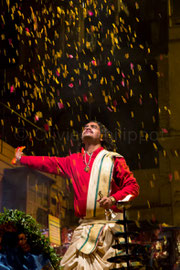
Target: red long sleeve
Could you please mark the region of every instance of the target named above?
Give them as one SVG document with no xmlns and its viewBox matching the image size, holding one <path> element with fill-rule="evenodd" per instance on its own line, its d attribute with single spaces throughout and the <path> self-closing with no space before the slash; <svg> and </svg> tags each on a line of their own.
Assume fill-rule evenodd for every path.
<svg viewBox="0 0 180 270">
<path fill-rule="evenodd" d="M 133 174 L 129 169 L 124 158 L 116 158 L 115 161 L 113 174 L 112 187 L 111 194 L 118 202 L 118 200 L 122 200 L 124 198 L 129 194 L 131 194 L 134 196 L 132 197 L 137 197 L 139 193 L 139 187 Z"/>
<path fill-rule="evenodd" d="M 20 161 L 21 165 L 26 165 L 31 168 L 41 170 L 39 171 L 47 172 L 51 174 L 57 174 L 62 176 L 63 177 L 71 177 L 70 172 L 71 172 L 70 165 L 70 158 L 69 156 L 60 158 L 58 157 L 39 156 L 22 156 Z"/>
</svg>

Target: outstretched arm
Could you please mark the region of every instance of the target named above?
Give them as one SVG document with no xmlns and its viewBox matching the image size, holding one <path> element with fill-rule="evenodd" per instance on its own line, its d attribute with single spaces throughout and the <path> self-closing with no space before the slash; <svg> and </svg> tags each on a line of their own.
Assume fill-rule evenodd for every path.
<svg viewBox="0 0 180 270">
<path fill-rule="evenodd" d="M 70 164 L 70 160 L 69 156 L 60 158 L 59 157 L 39 156 L 23 156 L 23 153 L 21 148 L 17 148 L 15 155 L 16 162 L 22 165 L 25 165 L 31 168 L 46 172 L 53 174 L 57 174 L 62 176 L 63 177 L 70 177 L 70 171 L 71 173 Z"/>
</svg>

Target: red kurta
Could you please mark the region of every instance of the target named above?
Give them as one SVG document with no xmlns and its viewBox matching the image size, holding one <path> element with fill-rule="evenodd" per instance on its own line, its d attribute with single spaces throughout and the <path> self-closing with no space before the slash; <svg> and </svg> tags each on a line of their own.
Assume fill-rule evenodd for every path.
<svg viewBox="0 0 180 270">
<path fill-rule="evenodd" d="M 84 217 L 86 214 L 86 205 L 88 188 L 90 177 L 91 168 L 95 158 L 99 152 L 104 149 L 101 147 L 93 152 L 89 166 L 90 170 L 88 173 L 84 171 L 85 166 L 83 155 L 82 153 L 78 153 L 65 157 L 31 156 L 22 156 L 20 161 L 22 165 L 27 165 L 32 168 L 49 173 L 61 175 L 62 177 L 66 177 L 71 179 L 73 185 L 74 191 L 74 203 L 75 215 L 79 217 Z M 117 200 L 122 200 L 126 195 L 131 194 L 135 197 L 139 194 L 139 187 L 132 173 L 129 169 L 124 158 L 120 157 L 116 157 L 114 164 L 113 177 L 111 187 L 111 195 Z M 112 207 L 113 210 L 117 211 L 116 207 Z M 86 160 L 88 163 L 88 156 Z"/>
</svg>

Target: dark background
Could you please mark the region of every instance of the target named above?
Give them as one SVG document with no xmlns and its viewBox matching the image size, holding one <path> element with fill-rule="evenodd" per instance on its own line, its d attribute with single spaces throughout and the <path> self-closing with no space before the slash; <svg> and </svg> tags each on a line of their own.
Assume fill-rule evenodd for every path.
<svg viewBox="0 0 180 270">
<path fill-rule="evenodd" d="M 6 35 L 0 42 L 0 70 L 1 78 L 0 82 L 1 92 L 0 117 L 1 121 L 0 134 L 1 138 L 14 147 L 21 145 L 26 145 L 25 154 L 64 156 L 79 150 L 79 142 L 83 125 L 90 120 L 97 120 L 105 124 L 115 138 L 117 146 L 117 151 L 124 155 L 128 163 L 132 169 L 151 168 L 158 166 L 158 153 L 161 149 L 158 144 L 157 139 L 159 130 L 158 109 L 158 87 L 157 58 L 168 53 L 167 41 L 168 37 L 168 27 L 167 0 L 155 1 L 125 1 L 129 12 L 129 17 L 125 12 L 117 10 L 117 1 L 108 1 L 108 5 L 98 0 L 95 10 L 93 4 L 87 7 L 94 15 L 97 10 L 97 17 L 88 15 L 84 21 L 84 28 L 78 32 L 78 20 L 74 19 L 71 12 L 80 7 L 79 1 L 35 1 L 12 1 L 9 9 L 5 1 L 1 1 L 1 14 L 6 22 L 4 23 L 1 16 L 1 36 Z M 38 31 L 43 30 L 41 37 L 37 36 L 30 7 L 32 7 L 38 21 Z M 113 34 L 118 41 L 118 46 L 114 45 L 108 33 L 114 33 L 114 25 L 117 25 L 118 33 Z M 15 84 L 16 77 L 20 83 L 12 92 L 10 87 Z M 61 7 L 65 14 L 58 16 L 57 7 Z M 42 113 L 42 118 L 35 120 L 38 111 Z M 23 27 L 21 35 L 17 30 L 17 25 Z M 40 89 L 37 96 L 34 93 L 34 88 Z M 48 29 L 48 21 L 55 21 Z M 61 57 L 58 58 L 56 53 L 62 51 Z M 102 26 L 97 29 L 99 21 Z M 31 35 L 27 35 L 27 27 Z M 116 22 L 121 18 L 118 26 Z M 81 6 L 87 3 L 82 1 Z M 59 37 L 54 34 L 59 32 Z M 91 31 L 92 26 L 96 29 Z M 95 58 L 96 64 L 92 63 Z M 60 73 L 56 72 L 60 68 Z"/>
</svg>

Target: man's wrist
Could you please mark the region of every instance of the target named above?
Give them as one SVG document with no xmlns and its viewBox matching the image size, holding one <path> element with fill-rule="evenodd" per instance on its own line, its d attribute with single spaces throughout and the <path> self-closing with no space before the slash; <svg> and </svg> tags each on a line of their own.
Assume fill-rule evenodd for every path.
<svg viewBox="0 0 180 270">
<path fill-rule="evenodd" d="M 20 155 L 20 157 L 16 157 L 16 161 L 20 163 L 21 157 Z"/>
<path fill-rule="evenodd" d="M 116 203 L 116 199 L 112 196 L 108 197 L 111 199 L 112 203 L 112 205 L 115 205 Z"/>
</svg>

